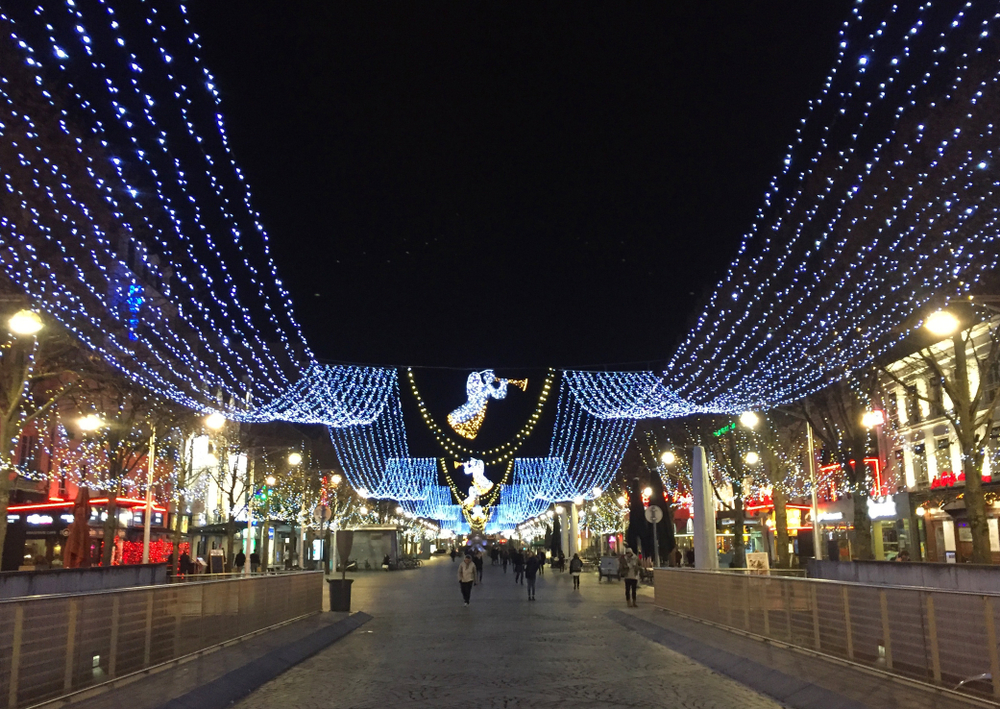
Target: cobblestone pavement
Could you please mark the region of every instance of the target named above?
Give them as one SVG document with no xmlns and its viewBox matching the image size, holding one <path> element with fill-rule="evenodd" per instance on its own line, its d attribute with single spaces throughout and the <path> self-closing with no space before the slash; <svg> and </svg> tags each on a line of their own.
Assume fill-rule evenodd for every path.
<svg viewBox="0 0 1000 709">
<path fill-rule="evenodd" d="M 548 571 L 538 579 L 537 602 L 528 602 L 525 586 L 514 585 L 512 572 L 486 565 L 484 583 L 474 588 L 471 607 L 462 606 L 455 565 L 445 557 L 413 570 L 356 575 L 352 610 L 363 610 L 375 618 L 354 633 L 268 683 L 236 705 L 241 709 L 289 707 L 304 709 L 319 707 L 382 708 L 420 707 L 575 708 L 640 707 L 773 709 L 781 705 L 621 626 L 605 616 L 610 608 L 626 609 L 622 583 L 599 583 L 595 574 L 584 574 L 580 592 L 574 592 L 569 574 Z M 652 603 L 651 589 L 640 589 L 640 611 Z"/>
</svg>

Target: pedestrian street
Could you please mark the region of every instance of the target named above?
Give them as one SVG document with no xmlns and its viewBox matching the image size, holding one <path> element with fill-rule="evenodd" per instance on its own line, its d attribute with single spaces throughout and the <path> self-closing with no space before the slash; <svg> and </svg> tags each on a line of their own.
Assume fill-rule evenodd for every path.
<svg viewBox="0 0 1000 709">
<path fill-rule="evenodd" d="M 485 564 L 483 583 L 473 587 L 471 605 L 464 608 L 457 578 L 458 563 L 444 557 L 426 562 L 421 568 L 387 573 L 372 572 L 354 576 L 352 610 L 370 613 L 374 620 L 260 688 L 236 705 L 241 709 L 280 707 L 508 707 L 646 707 L 771 709 L 779 704 L 625 628 L 607 617 L 609 610 L 627 611 L 622 582 L 598 583 L 597 574 L 584 573 L 580 591 L 573 591 L 571 575 L 548 569 L 537 579 L 536 602 L 529 603 L 525 587 L 514 583 L 512 570 Z M 652 588 L 639 590 L 639 613 L 652 606 Z"/>
</svg>

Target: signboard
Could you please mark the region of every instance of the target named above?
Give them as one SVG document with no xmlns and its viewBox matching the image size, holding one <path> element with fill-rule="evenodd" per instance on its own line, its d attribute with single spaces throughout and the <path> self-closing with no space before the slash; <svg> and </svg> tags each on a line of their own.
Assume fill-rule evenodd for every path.
<svg viewBox="0 0 1000 709">
<path fill-rule="evenodd" d="M 225 559 L 224 550 L 220 549 L 213 549 L 209 551 L 209 573 L 224 573 L 224 567 Z"/>
<path fill-rule="evenodd" d="M 329 522 L 332 516 L 332 510 L 330 507 L 319 505 L 313 511 L 313 519 L 316 523 Z"/>
<path fill-rule="evenodd" d="M 767 552 L 750 552 L 746 554 L 746 560 L 748 573 L 759 575 L 769 575 L 769 560 Z"/>
<path fill-rule="evenodd" d="M 663 518 L 663 512 L 661 508 L 657 506 L 650 506 L 645 509 L 644 515 L 647 521 L 654 524 L 661 522 Z"/>
</svg>

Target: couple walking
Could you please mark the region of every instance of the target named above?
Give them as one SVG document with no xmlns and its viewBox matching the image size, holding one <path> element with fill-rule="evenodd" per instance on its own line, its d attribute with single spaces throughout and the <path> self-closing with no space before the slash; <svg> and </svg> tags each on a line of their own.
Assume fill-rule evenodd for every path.
<svg viewBox="0 0 1000 709">
<path fill-rule="evenodd" d="M 472 587 L 477 583 L 477 579 L 481 579 L 481 569 L 477 569 L 477 565 L 474 561 L 472 555 L 467 554 L 458 569 L 458 577 L 465 607 L 470 605 Z M 528 600 L 535 601 L 536 578 L 542 563 L 541 558 L 529 552 L 526 559 L 523 563 L 523 572 L 519 571 L 518 576 L 523 575 L 523 581 L 527 581 Z"/>
</svg>

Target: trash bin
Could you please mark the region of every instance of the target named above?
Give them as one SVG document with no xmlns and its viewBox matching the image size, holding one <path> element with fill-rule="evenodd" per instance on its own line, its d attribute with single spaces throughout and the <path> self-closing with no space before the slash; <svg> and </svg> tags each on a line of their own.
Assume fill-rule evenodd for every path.
<svg viewBox="0 0 1000 709">
<path fill-rule="evenodd" d="M 351 585 L 354 579 L 328 579 L 330 604 L 330 611 L 335 612 L 350 612 L 351 600 Z"/>
</svg>

